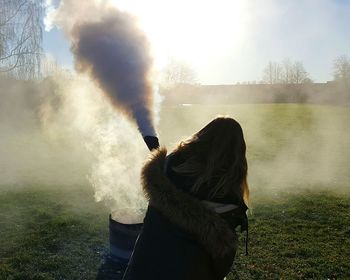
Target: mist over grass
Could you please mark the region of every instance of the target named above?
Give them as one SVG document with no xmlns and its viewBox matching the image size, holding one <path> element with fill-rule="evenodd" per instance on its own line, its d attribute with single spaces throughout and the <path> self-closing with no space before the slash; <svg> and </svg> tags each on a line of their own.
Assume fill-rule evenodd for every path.
<svg viewBox="0 0 350 280">
<path fill-rule="evenodd" d="M 1 156 L 0 161 L 0 189 L 7 186 L 16 187 L 21 187 L 29 185 L 72 185 L 85 183 L 84 175 L 88 168 L 89 157 L 81 148 L 79 141 L 72 136 L 75 134 L 66 129 L 62 129 L 60 133 L 52 133 L 55 129 L 53 124 L 48 131 L 45 128 L 45 121 L 43 117 L 44 110 L 47 105 L 52 103 L 52 110 L 58 110 L 62 103 L 61 96 L 55 90 L 55 89 L 44 82 L 40 83 L 5 80 L 0 80 L 1 91 L 0 92 L 0 116 L 1 120 L 0 125 L 0 152 Z M 81 158 L 80 159 L 77 165 L 77 158 Z"/>
<path fill-rule="evenodd" d="M 252 191 L 252 195 L 259 193 L 275 194 L 279 192 L 294 191 L 305 189 L 326 190 L 343 193 L 349 193 L 350 189 L 348 167 L 350 163 L 350 152 L 347 147 L 350 140 L 350 134 L 347 129 L 350 118 L 350 107 L 297 104 L 256 104 L 252 105 L 240 104 L 238 105 L 206 105 L 174 106 L 164 107 L 161 116 L 161 124 L 159 130 L 161 137 L 166 145 L 173 146 L 179 141 L 189 136 L 206 124 L 209 120 L 218 115 L 228 115 L 239 121 L 243 128 L 247 145 L 247 153 L 249 169 L 248 176 Z"/>
<path fill-rule="evenodd" d="M 1 107 L 2 122 L 0 128 L 1 137 L 0 144 L 0 151 L 3 156 L 0 160 L 0 189 L 36 185 L 56 188 L 68 186 L 85 186 L 94 190 L 95 201 L 105 201 L 113 211 L 125 208 L 145 208 L 145 200 L 141 193 L 139 173 L 141 166 L 147 155 L 147 149 L 135 125 L 131 123 L 121 114 L 113 110 L 110 104 L 93 84 L 83 77 L 62 77 L 58 76 L 41 82 L 28 82 L 2 81 Z"/>
<path fill-rule="evenodd" d="M 0 126 L 0 151 L 2 156 L 0 160 L 0 188 L 19 187 L 34 185 L 49 186 L 65 186 L 82 185 L 94 189 L 97 202 L 103 200 L 113 209 L 146 207 L 140 189 L 139 172 L 143 162 L 147 157 L 147 149 L 135 126 L 113 109 L 96 87 L 83 78 L 58 76 L 41 82 L 27 82 L 1 81 Z M 347 128 L 350 118 L 350 107 L 301 104 L 274 104 L 192 105 L 186 106 L 169 104 L 161 106 L 160 121 L 157 129 L 161 144 L 167 147 L 169 151 L 180 141 L 185 139 L 203 127 L 213 118 L 219 115 L 228 115 L 239 121 L 243 128 L 247 145 L 247 153 L 249 168 L 249 179 L 253 197 L 255 193 L 267 194 L 313 188 L 341 193 L 349 193 L 349 179 L 350 151 L 347 146 L 350 141 L 350 133 Z"/>
<path fill-rule="evenodd" d="M 0 279 L 95 279 L 104 254 L 108 253 L 108 216 L 111 211 L 130 207 L 143 208 L 144 203 L 139 182 L 139 173 L 142 163 L 147 156 L 147 150 L 136 128 L 110 107 L 92 84 L 83 79 L 57 77 L 39 83 L 27 82 L 0 81 L 0 136 Z M 350 107 L 297 104 L 230 104 L 224 105 L 162 105 L 158 130 L 161 144 L 170 150 L 180 141 L 193 134 L 218 115 L 229 115 L 240 122 L 245 133 L 249 171 L 248 180 L 251 188 L 250 225 L 250 257 L 243 256 L 243 251 L 238 252 L 234 269 L 228 279 L 346 279 L 350 276 L 349 257 L 349 208 L 349 176 L 350 152 L 348 148 L 350 133 L 347 128 L 350 120 Z"/>
</svg>

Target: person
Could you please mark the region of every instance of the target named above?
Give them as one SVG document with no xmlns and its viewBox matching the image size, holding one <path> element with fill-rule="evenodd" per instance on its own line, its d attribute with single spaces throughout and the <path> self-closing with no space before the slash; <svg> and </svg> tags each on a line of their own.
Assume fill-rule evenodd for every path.
<svg viewBox="0 0 350 280">
<path fill-rule="evenodd" d="M 150 158 L 143 167 L 141 174 L 143 188 L 149 203 L 142 230 L 139 236 L 124 276 L 122 280 L 156 280 L 160 279 L 175 280 L 222 280 L 229 272 L 233 263 L 238 245 L 238 240 L 236 231 L 238 226 L 243 230 L 247 230 L 247 218 L 246 214 L 249 191 L 247 180 L 247 173 L 246 146 L 240 124 L 232 118 L 226 117 L 217 117 L 189 139 L 180 143 L 168 156 L 165 148 L 159 148 L 152 153 Z"/>
</svg>

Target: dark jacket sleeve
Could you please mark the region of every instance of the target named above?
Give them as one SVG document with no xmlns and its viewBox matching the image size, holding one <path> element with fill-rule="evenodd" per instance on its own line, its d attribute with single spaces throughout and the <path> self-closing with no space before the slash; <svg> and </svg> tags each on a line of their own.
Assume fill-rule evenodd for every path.
<svg viewBox="0 0 350 280">
<path fill-rule="evenodd" d="M 238 245 L 238 238 L 236 233 L 236 229 L 240 226 L 240 232 L 248 230 L 247 225 L 247 216 L 245 212 L 247 208 L 241 207 L 225 213 L 220 214 L 220 217 L 224 219 L 230 226 L 234 234 L 235 240 L 234 245 L 235 243 L 235 247 L 223 257 L 215 258 L 213 260 L 216 273 L 220 277 L 217 279 L 223 279 L 230 271 L 234 261 Z"/>
<path fill-rule="evenodd" d="M 214 268 L 216 273 L 217 276 L 218 274 L 218 279 L 222 280 L 230 271 L 234 261 L 236 253 L 237 247 L 238 242 L 237 235 L 235 235 L 236 240 L 235 243 L 235 248 L 230 251 L 229 253 L 222 257 L 218 257 L 213 259 Z"/>
</svg>

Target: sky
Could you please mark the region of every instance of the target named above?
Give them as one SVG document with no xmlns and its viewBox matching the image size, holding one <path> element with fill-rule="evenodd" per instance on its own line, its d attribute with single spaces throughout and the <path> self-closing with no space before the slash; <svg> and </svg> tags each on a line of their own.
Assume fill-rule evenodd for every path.
<svg viewBox="0 0 350 280">
<path fill-rule="evenodd" d="M 194 0 L 111 0 L 119 9 L 127 11 L 139 17 L 140 26 L 145 32 L 151 44 L 156 68 L 161 70 L 170 59 L 174 59 L 184 61 L 194 69 L 199 83 L 204 84 L 233 84 L 238 82 L 255 81 L 261 81 L 263 70 L 269 61 L 279 62 L 287 58 L 293 61 L 301 61 L 314 82 L 325 82 L 332 79 L 333 75 L 332 63 L 337 56 L 344 55 L 350 56 L 350 0 Z M 73 59 L 69 49 L 69 42 L 57 27 L 47 24 L 44 34 L 44 50 L 65 67 L 73 69 Z M 51 9 L 60 2 L 56 0 L 54 4 L 48 0 Z"/>
</svg>

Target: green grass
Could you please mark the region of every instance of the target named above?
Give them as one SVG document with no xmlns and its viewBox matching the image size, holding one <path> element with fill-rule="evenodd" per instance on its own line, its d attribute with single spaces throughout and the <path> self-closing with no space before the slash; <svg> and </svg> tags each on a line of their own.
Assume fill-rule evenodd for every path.
<svg viewBox="0 0 350 280">
<path fill-rule="evenodd" d="M 250 218 L 250 256 L 244 256 L 242 251 L 238 254 L 234 271 L 229 279 L 350 279 L 350 197 L 337 196 L 329 193 L 320 193 L 304 191 L 300 193 L 286 193 L 274 198 L 260 198 L 254 204 L 254 211 Z"/>
<path fill-rule="evenodd" d="M 249 256 L 244 256 L 244 243 L 242 239 L 233 270 L 227 279 L 350 279 L 350 175 L 348 171 L 350 164 L 350 133 L 347 128 L 350 121 L 350 109 L 346 107 L 283 104 L 273 105 L 261 105 L 166 107 L 162 109 L 159 130 L 161 142 L 171 149 L 174 143 L 198 130 L 211 119 L 219 114 L 227 114 L 237 119 L 242 125 L 246 137 L 249 166 L 249 181 L 251 188 L 251 199 Z M 35 184 L 18 186 L 0 186 L 0 279 L 95 279 L 104 255 L 108 250 L 108 209 L 103 203 L 95 203 L 91 186 L 44 186 L 38 178 Z"/>
<path fill-rule="evenodd" d="M 78 188 L 62 191 L 32 188 L 25 190 L 15 190 L 1 193 L 0 200 L 1 223 L 0 230 L 0 279 L 94 279 L 101 264 L 103 254 L 108 250 L 108 212 L 103 205 L 94 203 L 90 192 Z M 309 191 L 295 193 L 283 193 L 274 197 L 261 195 L 252 197 L 253 210 L 250 214 L 250 229 L 249 256 L 244 256 L 244 243 L 242 238 L 233 272 L 229 275 L 228 279 L 349 279 L 350 275 L 350 197 Z M 79 199 L 79 204 L 71 203 Z"/>
<path fill-rule="evenodd" d="M 94 279 L 102 259 L 102 255 L 107 248 L 108 224 L 108 211 L 103 206 L 94 202 L 91 192 L 76 187 L 71 189 L 60 190 L 37 188 L 8 191 L 0 193 L 0 279 Z"/>
</svg>

